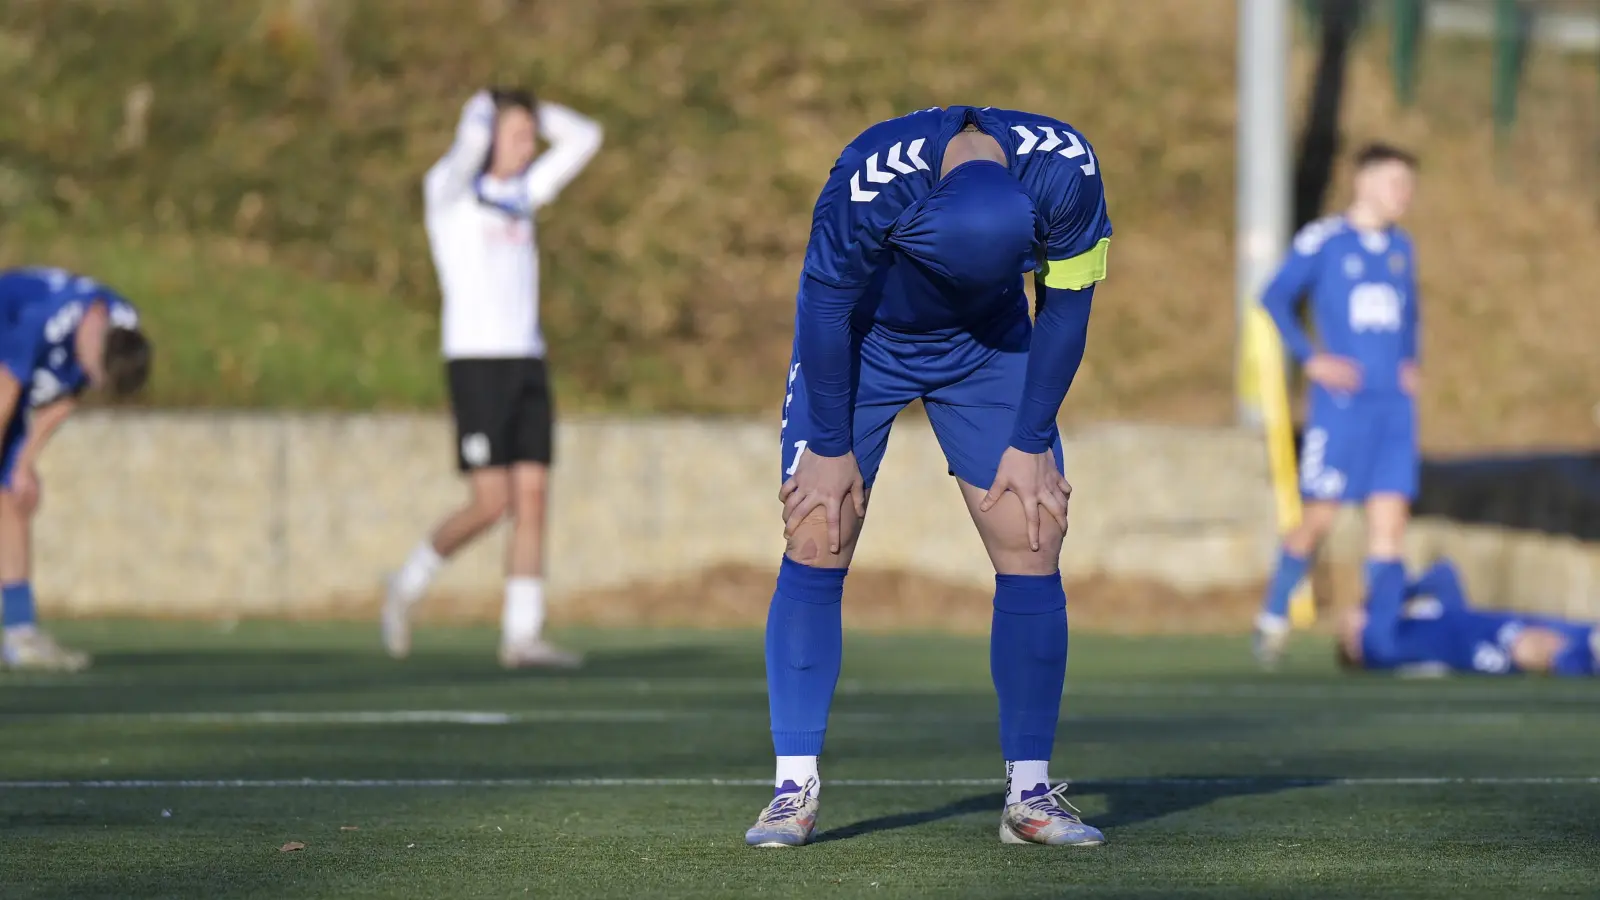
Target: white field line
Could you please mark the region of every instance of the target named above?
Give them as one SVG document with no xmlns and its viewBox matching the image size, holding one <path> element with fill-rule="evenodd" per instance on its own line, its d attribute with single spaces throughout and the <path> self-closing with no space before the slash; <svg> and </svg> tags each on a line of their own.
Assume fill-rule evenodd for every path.
<svg viewBox="0 0 1600 900">
<path fill-rule="evenodd" d="M 697 778 L 538 778 L 475 779 L 451 778 L 348 779 L 330 778 L 276 779 L 81 780 L 0 781 L 0 791 L 45 790 L 227 789 L 253 790 L 350 788 L 355 789 L 490 788 L 660 788 L 693 787 L 770 787 L 771 779 L 701 777 Z M 1285 788 L 1339 787 L 1344 788 L 1474 786 L 1600 786 L 1600 776 L 1327 777 L 1216 777 L 1087 778 L 1070 782 L 1080 792 L 1129 787 L 1170 788 L 1242 787 Z M 870 788 L 1001 787 L 1003 778 L 933 778 L 929 779 L 831 779 L 829 785 Z"/>
<path fill-rule="evenodd" d="M 218 711 L 0 714 L 0 724 L 93 725 L 295 726 L 426 725 L 505 726 L 540 724 L 662 724 L 708 722 L 747 722 L 765 719 L 765 710 L 574 708 L 513 711 L 475 710 L 367 710 L 321 711 L 271 710 Z M 1254 724 L 1293 723 L 1297 725 L 1414 724 L 1426 723 L 1462 726 L 1506 726 L 1554 714 L 1546 712 L 1439 710 L 1396 712 L 1377 710 L 1332 711 L 1307 709 L 1266 712 L 1152 712 L 1060 715 L 1060 723 L 1079 725 L 1164 724 L 1199 721 L 1215 724 Z M 835 711 L 829 718 L 834 725 L 922 725 L 993 724 L 995 713 L 978 711 L 878 712 Z"/>
<path fill-rule="evenodd" d="M 1600 707 L 1600 680 L 1559 682 L 1518 679 L 1495 680 L 1467 676 L 1451 678 L 1362 678 L 1339 684 L 1320 684 L 1212 682 L 1067 682 L 1066 697 L 1102 698 L 1274 700 L 1292 701 L 1413 702 L 1442 705 L 1486 702 L 1572 704 Z M 599 676 L 531 678 L 518 683 L 533 692 L 553 688 L 565 695 L 577 693 L 627 693 L 644 696 L 766 694 L 764 680 L 668 676 L 648 679 Z M 842 696 L 888 697 L 933 695 L 988 696 L 992 690 L 981 683 L 899 682 L 868 682 L 846 679 L 839 682 L 836 693 Z M 5 675 L 0 683 L 13 690 L 122 686 L 126 678 L 92 672 L 67 676 Z"/>
</svg>

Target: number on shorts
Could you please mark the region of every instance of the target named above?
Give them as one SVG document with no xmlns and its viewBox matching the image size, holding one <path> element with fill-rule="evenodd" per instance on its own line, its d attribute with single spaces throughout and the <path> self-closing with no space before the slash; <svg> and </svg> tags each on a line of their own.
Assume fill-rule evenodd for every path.
<svg viewBox="0 0 1600 900">
<path fill-rule="evenodd" d="M 795 449 L 795 454 L 791 463 L 785 472 L 786 476 L 793 476 L 796 471 L 807 444 L 807 440 L 799 440 L 794 443 Z"/>
</svg>

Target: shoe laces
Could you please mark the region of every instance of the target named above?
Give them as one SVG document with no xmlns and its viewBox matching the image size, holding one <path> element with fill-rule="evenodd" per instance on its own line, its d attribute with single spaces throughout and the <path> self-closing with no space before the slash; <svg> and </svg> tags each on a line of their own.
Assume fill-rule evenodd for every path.
<svg viewBox="0 0 1600 900">
<path fill-rule="evenodd" d="M 775 824 L 798 814 L 809 796 L 808 790 L 804 788 L 796 791 L 788 792 L 776 796 L 763 812 L 760 822 L 767 825 Z"/>
<path fill-rule="evenodd" d="M 1082 824 L 1081 813 L 1066 798 L 1067 783 L 1063 782 L 1043 795 L 1024 801 L 1024 805 L 1033 810 L 1054 818 L 1065 819 L 1078 824 Z"/>
</svg>

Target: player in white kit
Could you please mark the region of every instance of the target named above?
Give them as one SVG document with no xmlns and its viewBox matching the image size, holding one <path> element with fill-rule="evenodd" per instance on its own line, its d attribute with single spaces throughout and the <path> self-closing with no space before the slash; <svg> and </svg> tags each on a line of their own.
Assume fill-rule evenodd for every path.
<svg viewBox="0 0 1600 900">
<path fill-rule="evenodd" d="M 534 215 L 580 173 L 601 145 L 601 126 L 569 108 L 536 100 L 524 90 L 481 90 L 465 104 L 452 147 L 427 173 L 424 183 L 426 225 L 442 294 L 442 343 L 457 434 L 458 466 L 467 477 L 470 497 L 423 540 L 389 582 L 382 617 L 383 641 L 391 657 L 404 658 L 410 651 L 410 613 L 445 561 L 505 516 L 511 519 L 499 659 L 505 667 L 577 667 L 582 658 L 543 641 L 544 602 L 542 581 L 548 469 L 552 461 L 552 406 L 539 318 L 538 262 Z M 550 147 L 535 157 L 541 136 Z"/>
</svg>

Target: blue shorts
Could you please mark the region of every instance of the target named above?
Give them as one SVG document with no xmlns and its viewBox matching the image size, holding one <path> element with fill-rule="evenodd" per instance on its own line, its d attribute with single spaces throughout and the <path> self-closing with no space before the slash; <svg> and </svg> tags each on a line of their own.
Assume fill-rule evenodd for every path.
<svg viewBox="0 0 1600 900">
<path fill-rule="evenodd" d="M 982 490 L 992 486 L 999 462 L 1010 441 L 1025 380 L 1031 325 L 1024 317 L 999 339 L 981 339 L 964 332 L 954 335 L 908 335 L 877 328 L 859 339 L 860 364 L 853 404 L 853 450 L 866 485 L 874 484 L 895 416 L 914 400 L 920 399 L 947 460 L 949 473 Z M 782 429 L 781 481 L 791 476 L 809 438 L 811 422 L 804 370 L 796 355 L 791 358 Z M 1053 454 L 1059 471 L 1064 463 L 1061 441 L 1058 432 L 1053 437 Z"/>
<path fill-rule="evenodd" d="M 1310 501 L 1363 502 L 1374 494 L 1397 494 L 1412 500 L 1416 497 L 1420 464 L 1414 400 L 1404 395 L 1338 396 L 1313 388 L 1309 418 L 1300 460 L 1300 487 L 1303 498 Z"/>
</svg>

